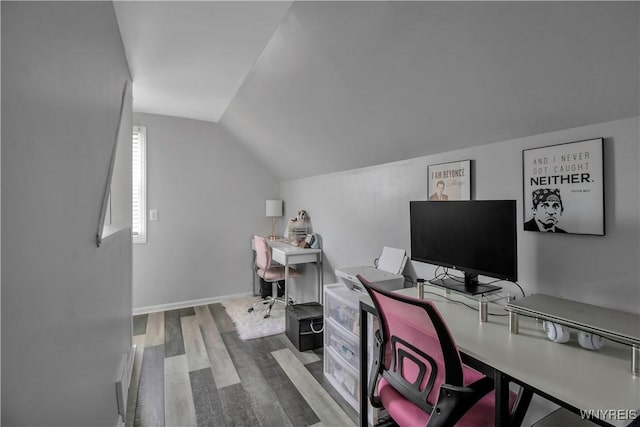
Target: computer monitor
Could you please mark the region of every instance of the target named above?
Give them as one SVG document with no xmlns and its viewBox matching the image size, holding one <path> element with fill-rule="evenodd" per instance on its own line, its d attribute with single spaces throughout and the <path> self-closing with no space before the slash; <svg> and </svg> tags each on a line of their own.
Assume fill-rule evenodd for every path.
<svg viewBox="0 0 640 427">
<path fill-rule="evenodd" d="M 464 281 L 450 277 L 433 279 L 431 283 L 465 293 L 478 294 L 500 290 L 499 286 L 478 283 L 478 275 L 511 281 L 517 281 L 517 251 L 516 206 L 515 200 L 473 200 L 471 201 L 410 201 L 411 255 L 412 260 L 459 270 L 464 273 Z"/>
</svg>

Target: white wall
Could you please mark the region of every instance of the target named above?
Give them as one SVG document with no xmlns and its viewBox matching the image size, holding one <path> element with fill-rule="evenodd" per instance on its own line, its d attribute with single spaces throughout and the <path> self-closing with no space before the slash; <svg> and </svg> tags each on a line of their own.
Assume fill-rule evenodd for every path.
<svg viewBox="0 0 640 427">
<path fill-rule="evenodd" d="M 639 121 L 637 117 L 507 141 L 372 167 L 284 182 L 281 186 L 281 197 L 286 201 L 286 215 L 291 217 L 298 208 L 309 211 L 315 231 L 323 235 L 325 254 L 325 284 L 335 280 L 333 270 L 338 267 L 372 264 L 384 245 L 410 250 L 409 223 L 409 200 L 426 200 L 426 166 L 431 164 L 468 159 L 474 160 L 474 175 L 475 199 L 516 199 L 518 204 L 518 218 L 522 218 L 522 149 L 601 137 L 605 138 L 605 194 L 606 236 L 556 235 L 518 231 L 519 282 L 527 293 L 544 293 L 632 312 L 640 313 L 639 261 L 640 257 L 639 236 Z M 420 263 L 413 263 L 419 275 L 431 279 L 433 267 Z M 314 286 L 304 283 L 297 291 L 299 298 L 307 299 L 313 296 L 307 292 Z"/>
<path fill-rule="evenodd" d="M 80 426 L 115 425 L 117 421 L 115 383 L 120 356 L 131 347 L 131 240 L 128 232 L 113 237 L 99 249 L 95 244 L 103 193 L 117 125 L 123 85 L 130 76 L 111 2 L 2 2 L 2 312 L 2 425 L 51 425 Z"/>
<path fill-rule="evenodd" d="M 148 222 L 147 244 L 134 244 L 134 308 L 143 310 L 155 306 L 231 295 L 250 292 L 252 273 L 250 238 L 255 233 L 266 235 L 270 232 L 270 219 L 265 217 L 265 199 L 278 198 L 279 188 L 277 180 L 251 155 L 219 125 L 207 122 L 146 114 L 134 114 L 135 125 L 147 126 L 147 209 L 158 209 L 160 219 L 156 222 Z"/>
</svg>

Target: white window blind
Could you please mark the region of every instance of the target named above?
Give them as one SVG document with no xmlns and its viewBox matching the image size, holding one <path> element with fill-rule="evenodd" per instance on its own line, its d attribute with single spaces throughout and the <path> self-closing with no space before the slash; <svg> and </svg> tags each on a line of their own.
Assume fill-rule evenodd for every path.
<svg viewBox="0 0 640 427">
<path fill-rule="evenodd" d="M 133 243 L 146 243 L 146 127 L 142 126 L 133 126 L 132 151 L 132 225 Z"/>
</svg>

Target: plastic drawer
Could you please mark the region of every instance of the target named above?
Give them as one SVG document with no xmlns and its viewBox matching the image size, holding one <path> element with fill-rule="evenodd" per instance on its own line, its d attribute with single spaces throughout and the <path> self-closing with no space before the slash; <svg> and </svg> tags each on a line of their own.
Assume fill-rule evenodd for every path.
<svg viewBox="0 0 640 427">
<path fill-rule="evenodd" d="M 353 368 L 358 369 L 359 367 L 359 339 L 358 337 L 348 333 L 333 320 L 330 318 L 325 322 L 326 344 L 332 349 L 344 360 L 350 364 Z"/>
<path fill-rule="evenodd" d="M 354 291 L 348 289 L 342 285 L 342 287 L 330 288 L 325 289 L 325 293 L 326 317 L 334 319 L 340 326 L 353 333 L 359 336 L 359 298 L 361 295 Z"/>
<path fill-rule="evenodd" d="M 327 364 L 326 377 L 336 389 L 354 409 L 358 409 L 359 393 L 359 375 L 357 371 L 346 362 L 341 359 L 330 347 L 324 352 L 328 357 L 326 360 Z"/>
</svg>

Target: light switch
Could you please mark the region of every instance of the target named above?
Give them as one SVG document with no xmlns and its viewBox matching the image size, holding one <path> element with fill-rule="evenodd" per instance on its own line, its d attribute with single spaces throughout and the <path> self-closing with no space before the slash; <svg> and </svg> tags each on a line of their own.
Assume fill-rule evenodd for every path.
<svg viewBox="0 0 640 427">
<path fill-rule="evenodd" d="M 158 221 L 158 210 L 156 209 L 151 209 L 149 212 L 149 220 L 152 221 Z"/>
</svg>

